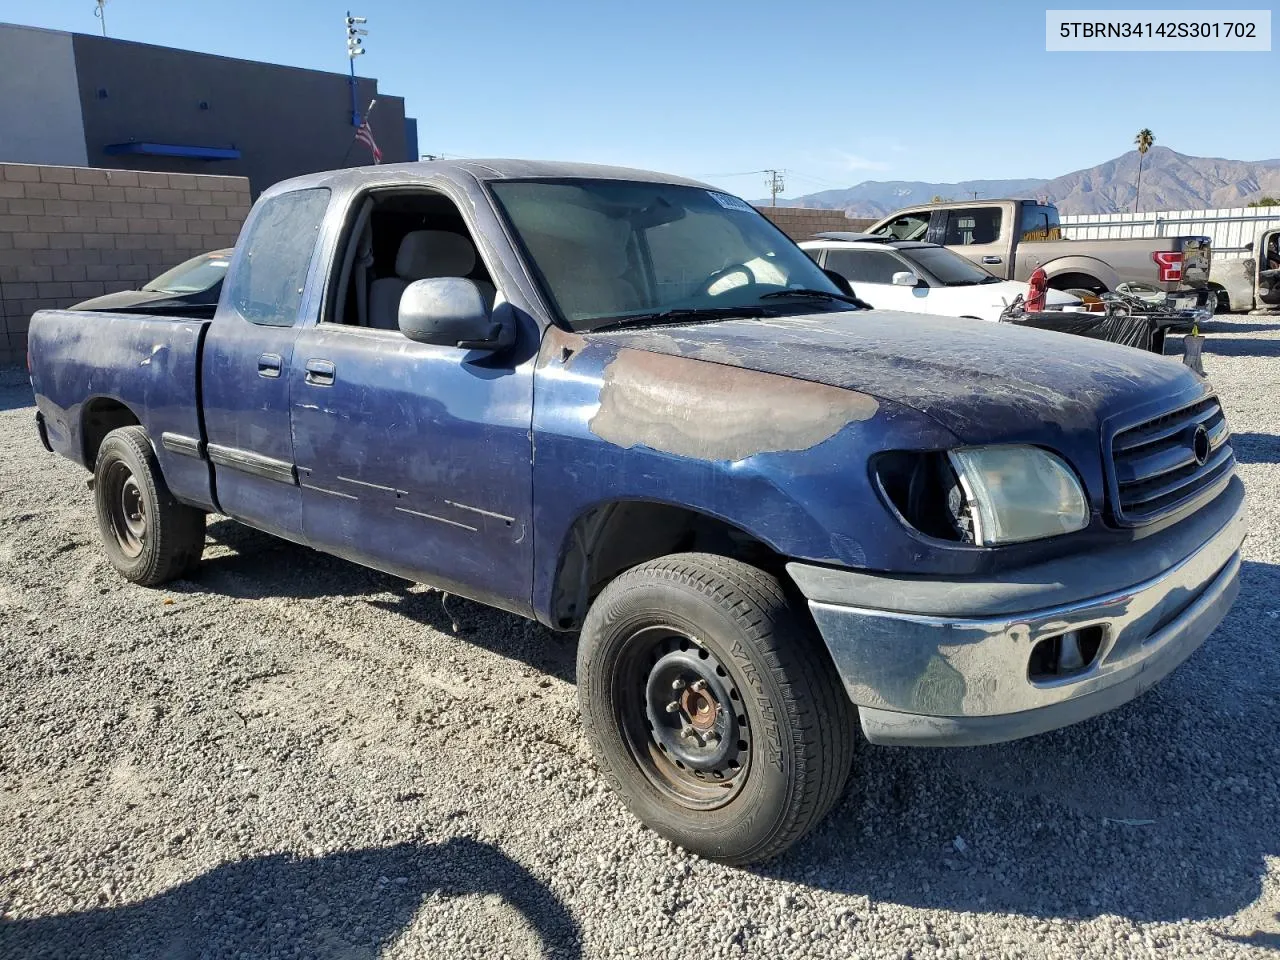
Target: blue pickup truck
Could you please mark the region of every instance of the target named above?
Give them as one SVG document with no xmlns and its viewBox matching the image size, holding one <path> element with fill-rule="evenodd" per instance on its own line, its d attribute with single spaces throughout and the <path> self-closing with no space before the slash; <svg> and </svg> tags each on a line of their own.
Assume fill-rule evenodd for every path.
<svg viewBox="0 0 1280 960">
<path fill-rule="evenodd" d="M 858 731 L 875 744 L 970 745 L 1019 738 L 1095 716 L 1135 697 L 1178 666 L 1220 623 L 1236 595 L 1245 519 L 1226 418 L 1210 385 L 1179 363 L 1132 349 L 1035 330 L 870 309 L 744 201 L 693 181 L 619 168 L 510 160 L 402 164 L 318 174 L 276 185 L 259 198 L 239 238 L 214 318 L 42 310 L 31 321 L 29 362 L 43 444 L 90 469 L 105 553 L 123 576 L 145 586 L 196 575 L 209 512 L 568 631 L 579 631 L 578 692 L 585 728 L 603 774 L 642 822 L 701 855 L 738 864 L 775 856 L 817 823 L 843 794 Z"/>
</svg>

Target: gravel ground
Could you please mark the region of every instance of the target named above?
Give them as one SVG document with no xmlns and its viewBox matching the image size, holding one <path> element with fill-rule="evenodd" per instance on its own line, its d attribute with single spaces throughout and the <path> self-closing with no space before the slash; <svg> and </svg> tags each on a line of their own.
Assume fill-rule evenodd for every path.
<svg viewBox="0 0 1280 960">
<path fill-rule="evenodd" d="M 1247 957 L 1280 951 L 1280 666 L 1275 643 L 1280 607 L 1280 318 L 1249 317 L 1215 323 L 1205 356 L 1232 420 L 1253 516 L 1241 597 L 1227 621 L 1187 665 L 1137 702 L 1097 720 L 1016 744 L 945 752 L 862 747 L 845 801 L 819 830 L 782 859 L 757 870 L 730 869 L 689 857 L 636 824 L 596 775 L 575 716 L 572 638 L 460 600 L 443 609 L 440 594 L 216 520 L 199 577 L 156 592 L 123 583 L 101 553 L 84 472 L 38 447 L 28 387 L 14 370 L 0 387 L 0 957 L 687 957 Z"/>
</svg>

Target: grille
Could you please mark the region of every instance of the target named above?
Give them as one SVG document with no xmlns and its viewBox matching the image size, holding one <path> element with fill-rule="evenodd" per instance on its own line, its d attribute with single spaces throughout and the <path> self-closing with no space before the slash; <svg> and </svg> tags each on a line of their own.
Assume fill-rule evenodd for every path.
<svg viewBox="0 0 1280 960">
<path fill-rule="evenodd" d="M 1175 511 L 1232 473 L 1235 462 L 1230 442 L 1230 431 L 1218 399 L 1210 397 L 1116 433 L 1112 442 L 1112 464 L 1116 493 L 1114 511 L 1119 522 L 1134 526 L 1149 523 Z"/>
</svg>

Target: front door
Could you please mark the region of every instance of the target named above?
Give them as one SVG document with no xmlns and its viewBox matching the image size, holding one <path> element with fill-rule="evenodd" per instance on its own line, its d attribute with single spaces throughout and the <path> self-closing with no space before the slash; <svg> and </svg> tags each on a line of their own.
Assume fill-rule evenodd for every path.
<svg viewBox="0 0 1280 960">
<path fill-rule="evenodd" d="M 531 331 L 523 331 L 517 347 L 494 354 L 413 343 L 398 331 L 322 323 L 301 333 L 295 346 L 291 374 L 295 444 L 307 541 L 317 548 L 405 577 L 527 615 L 529 610 L 532 533 L 532 454 L 531 429 L 535 343 Z"/>
<path fill-rule="evenodd" d="M 302 503 L 296 476 L 290 417 L 290 369 L 305 289 L 329 195 L 327 188 L 288 192 L 260 202 L 238 246 L 215 321 L 210 326 L 202 352 L 201 389 L 208 457 L 213 465 L 217 505 L 224 514 L 293 541 L 302 539 Z"/>
<path fill-rule="evenodd" d="M 1261 306 L 1273 306 L 1280 305 L 1280 231 L 1271 231 L 1263 234 L 1257 259 L 1258 267 L 1257 296 Z"/>
<path fill-rule="evenodd" d="M 997 276 L 1008 279 L 1012 276 L 1012 264 L 1005 259 L 1012 248 L 1012 232 L 1017 225 L 1006 222 L 1003 209 L 999 206 L 975 206 L 938 211 L 944 218 L 941 243 Z"/>
<path fill-rule="evenodd" d="M 929 312 L 928 286 L 906 286 L 893 284 L 892 279 L 895 274 L 914 271 L 912 267 L 889 252 L 880 250 L 852 249 L 847 250 L 829 249 L 826 255 L 825 268 L 836 272 L 848 280 L 856 295 L 878 309 L 923 313 Z"/>
</svg>

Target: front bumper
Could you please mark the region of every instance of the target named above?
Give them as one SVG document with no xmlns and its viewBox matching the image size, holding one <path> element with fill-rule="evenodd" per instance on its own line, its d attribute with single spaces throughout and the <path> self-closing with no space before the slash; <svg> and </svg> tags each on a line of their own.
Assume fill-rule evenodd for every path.
<svg viewBox="0 0 1280 960">
<path fill-rule="evenodd" d="M 1194 516 L 1166 529 L 1107 551 L 1041 564 L 980 581 L 943 581 L 921 578 L 899 578 L 792 563 L 786 567 L 806 598 L 850 698 L 858 708 L 864 733 L 873 743 L 954 746 L 1000 742 L 1050 730 L 1101 714 L 1143 693 L 1186 659 L 1222 621 L 1238 593 L 1239 549 L 1246 533 L 1242 484 L 1235 477 L 1218 497 Z M 1102 643 L 1092 662 L 1077 674 L 1046 680 L 1030 679 L 1031 650 L 1041 640 L 1088 627 L 1101 627 Z"/>
</svg>

